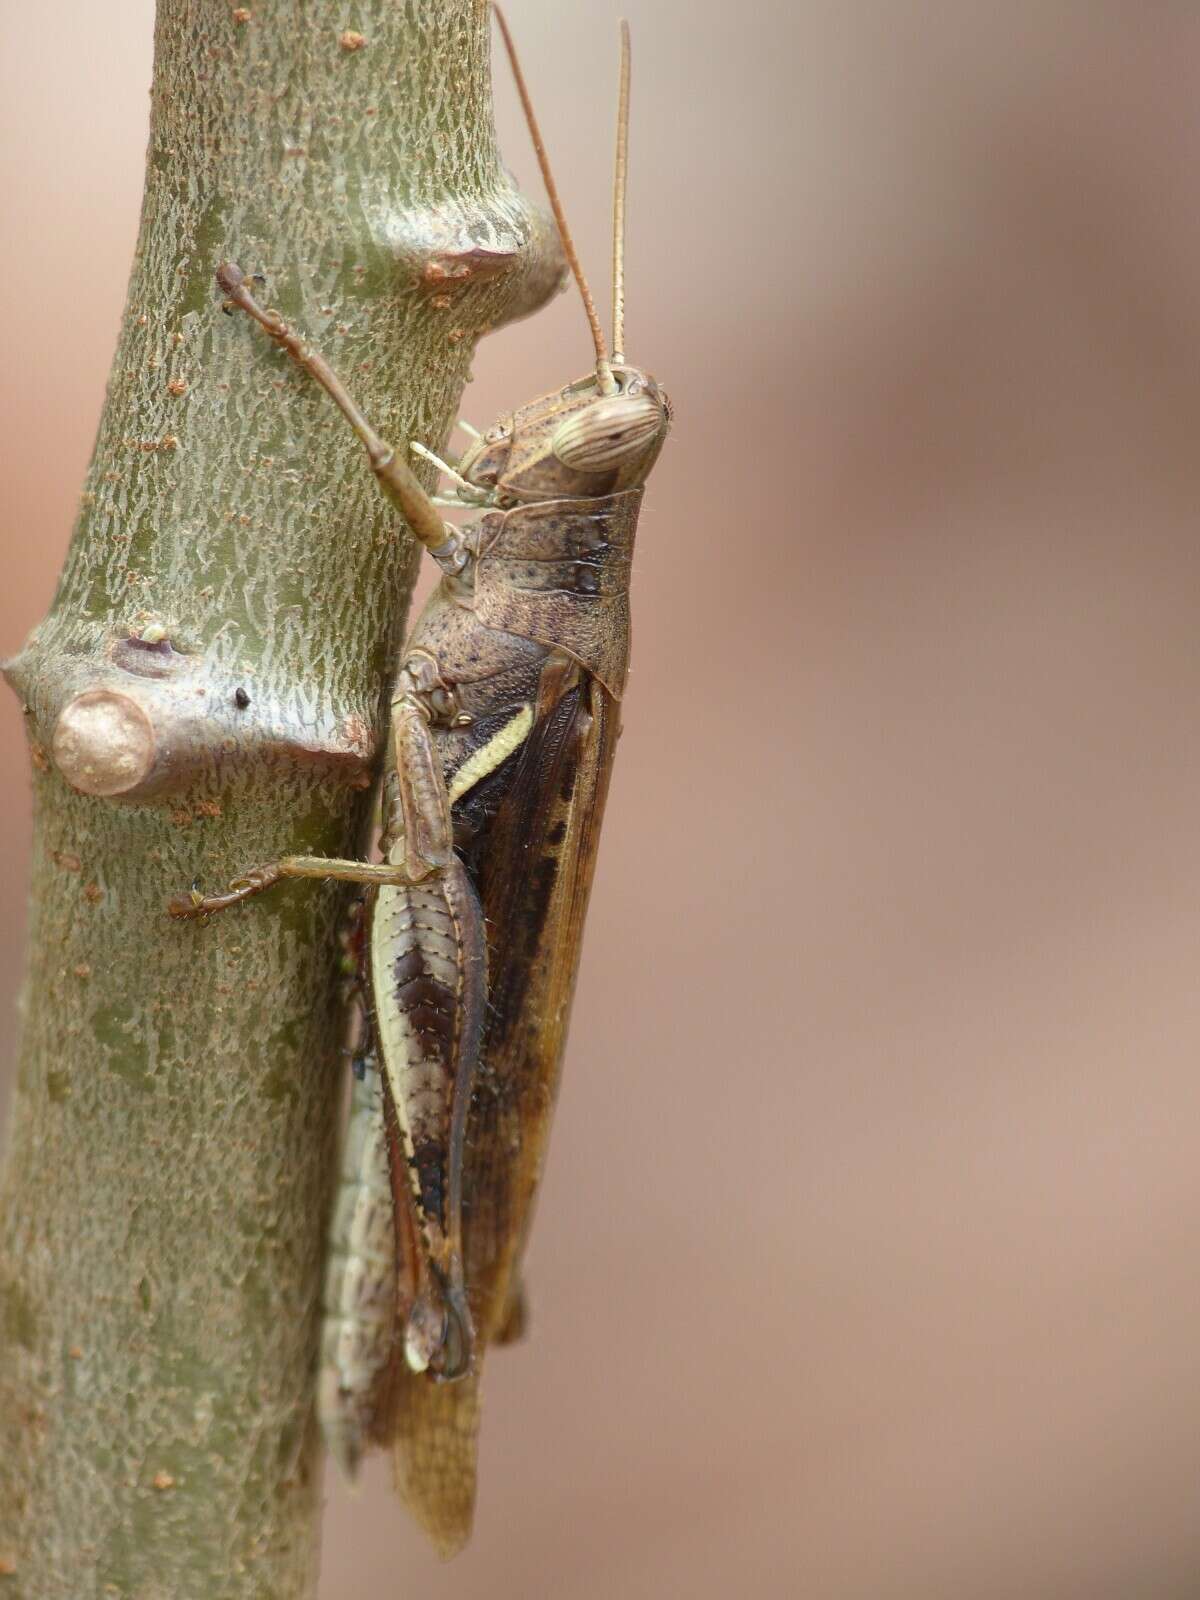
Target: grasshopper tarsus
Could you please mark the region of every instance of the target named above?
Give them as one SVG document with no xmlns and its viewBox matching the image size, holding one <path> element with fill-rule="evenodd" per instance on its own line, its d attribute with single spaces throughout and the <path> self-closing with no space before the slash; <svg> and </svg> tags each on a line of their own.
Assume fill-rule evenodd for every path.
<svg viewBox="0 0 1200 1600">
<path fill-rule="evenodd" d="M 173 897 L 168 903 L 169 914 L 177 920 L 199 919 L 207 917 L 241 903 L 248 898 L 272 886 L 285 875 L 286 862 L 279 862 L 262 867 L 253 868 L 232 881 L 227 891 L 215 894 L 202 895 L 194 884 L 188 895 Z"/>
</svg>

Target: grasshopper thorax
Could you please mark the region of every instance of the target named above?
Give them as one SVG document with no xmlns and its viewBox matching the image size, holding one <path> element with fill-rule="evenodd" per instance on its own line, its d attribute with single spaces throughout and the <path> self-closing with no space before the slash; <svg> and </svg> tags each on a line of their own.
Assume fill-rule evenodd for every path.
<svg viewBox="0 0 1200 1600">
<path fill-rule="evenodd" d="M 469 482 L 493 494 L 501 506 L 546 499 L 601 496 L 642 486 L 659 454 L 671 421 L 670 403 L 654 378 L 633 366 L 612 366 L 615 393 L 602 394 L 595 372 L 520 409 L 494 425 L 462 459 L 459 470 Z"/>
</svg>

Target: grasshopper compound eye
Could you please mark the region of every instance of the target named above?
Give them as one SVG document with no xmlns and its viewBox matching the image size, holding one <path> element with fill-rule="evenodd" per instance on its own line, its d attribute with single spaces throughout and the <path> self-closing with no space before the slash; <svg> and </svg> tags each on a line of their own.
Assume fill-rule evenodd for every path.
<svg viewBox="0 0 1200 1600">
<path fill-rule="evenodd" d="M 554 454 L 565 466 L 585 472 L 605 472 L 624 464 L 641 454 L 658 438 L 666 423 L 665 411 L 647 394 L 600 399 L 569 417 L 557 429 L 551 441 Z"/>
</svg>

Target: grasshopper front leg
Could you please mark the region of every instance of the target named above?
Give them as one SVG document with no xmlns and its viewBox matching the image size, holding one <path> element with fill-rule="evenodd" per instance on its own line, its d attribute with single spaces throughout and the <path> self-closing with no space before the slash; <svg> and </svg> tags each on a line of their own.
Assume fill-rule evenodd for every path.
<svg viewBox="0 0 1200 1600">
<path fill-rule="evenodd" d="M 415 537 L 446 570 L 455 570 L 462 565 L 462 541 L 457 529 L 442 520 L 432 499 L 425 491 L 402 456 L 377 433 L 328 362 L 283 320 L 277 311 L 261 308 L 248 287 L 244 273 L 235 263 L 227 262 L 217 270 L 216 279 L 231 304 L 245 312 L 305 371 L 311 375 L 331 397 L 364 446 L 381 490 L 403 515 Z"/>
</svg>

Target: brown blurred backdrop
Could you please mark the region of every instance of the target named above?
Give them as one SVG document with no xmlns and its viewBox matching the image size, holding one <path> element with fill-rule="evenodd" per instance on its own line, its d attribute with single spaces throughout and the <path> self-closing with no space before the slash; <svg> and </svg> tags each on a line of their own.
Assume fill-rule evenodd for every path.
<svg viewBox="0 0 1200 1600">
<path fill-rule="evenodd" d="M 440 1570 L 390 1501 L 381 1470 L 356 1502 L 331 1483 L 323 1595 L 589 1600 L 742 1594 L 815 1600 L 1178 1597 L 1200 1594 L 1200 1056 L 1197 692 L 1200 687 L 1200 22 L 1183 6 L 859 4 L 628 0 L 635 40 L 629 351 L 669 385 L 678 423 L 648 495 L 637 566 L 635 667 L 551 1165 L 532 1256 L 533 1340 L 491 1363 L 477 1538 L 464 1558 Z M 135 237 L 150 64 L 151 2 L 3 1 L 2 125 L 5 529 L 0 648 L 13 649 L 48 604 L 93 434 Z M 509 2 L 586 261 L 604 282 L 616 0 Z M 566 299 L 481 348 L 463 410 L 477 424 L 588 364 L 579 307 Z M 7 1062 L 20 958 L 29 810 L 20 718 L 1 702 L 0 967 Z M 534 165 L 503 73 L 498 107 L 509 161 L 532 188 Z"/>
</svg>

